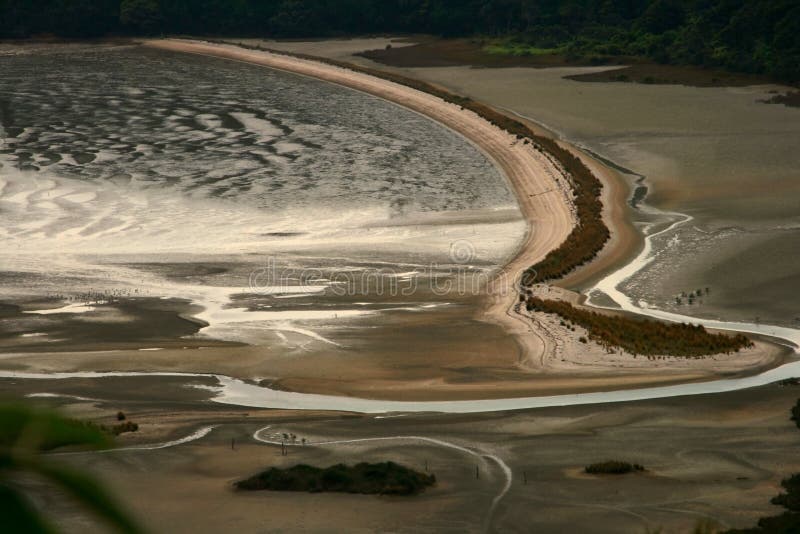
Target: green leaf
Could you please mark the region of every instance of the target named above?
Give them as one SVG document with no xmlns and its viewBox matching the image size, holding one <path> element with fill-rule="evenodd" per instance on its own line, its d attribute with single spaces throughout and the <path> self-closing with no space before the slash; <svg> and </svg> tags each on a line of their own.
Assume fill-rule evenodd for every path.
<svg viewBox="0 0 800 534">
<path fill-rule="evenodd" d="M 37 510 L 30 504 L 26 498 L 13 488 L 4 484 L 0 484 L 0 518 L 2 518 L 2 527 L 5 532 L 16 532 L 32 534 L 51 534 L 55 532 L 41 517 Z"/>
<path fill-rule="evenodd" d="M 31 452 L 51 450 L 59 447 L 71 445 L 82 445 L 91 448 L 104 448 L 109 446 L 111 442 L 110 438 L 94 425 L 66 418 L 56 413 L 42 410 L 32 407 L 19 404 L 1 404 L 0 409 L 0 449 L 21 449 Z"/>
<path fill-rule="evenodd" d="M 121 507 L 109 495 L 102 486 L 89 477 L 72 469 L 56 465 L 49 462 L 32 462 L 29 467 L 56 483 L 82 503 L 89 509 L 106 520 L 120 531 L 130 534 L 143 532 Z"/>
</svg>

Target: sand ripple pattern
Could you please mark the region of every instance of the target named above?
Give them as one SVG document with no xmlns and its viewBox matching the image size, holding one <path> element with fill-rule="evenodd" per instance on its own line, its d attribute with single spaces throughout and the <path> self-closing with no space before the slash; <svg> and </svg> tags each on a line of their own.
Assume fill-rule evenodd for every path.
<svg viewBox="0 0 800 534">
<path fill-rule="evenodd" d="M 149 49 L 123 48 L 74 49 L 68 56 L 44 49 L 32 54 L 0 58 L 3 73 L 0 88 L 0 176 L 14 169 L 60 177 L 113 183 L 135 189 L 166 188 L 189 197 L 234 199 L 262 208 L 358 206 L 365 202 L 389 205 L 394 211 L 470 209 L 514 205 L 514 200 L 496 169 L 475 149 L 452 132 L 420 116 L 379 99 L 311 79 L 234 62 Z"/>
</svg>

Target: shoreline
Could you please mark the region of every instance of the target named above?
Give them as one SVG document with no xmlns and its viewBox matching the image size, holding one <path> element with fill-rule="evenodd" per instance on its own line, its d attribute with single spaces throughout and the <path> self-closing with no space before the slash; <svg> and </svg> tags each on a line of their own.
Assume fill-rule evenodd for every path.
<svg viewBox="0 0 800 534">
<path fill-rule="evenodd" d="M 538 151 L 473 112 L 416 89 L 363 73 L 316 61 L 238 47 L 191 41 L 155 40 L 144 44 L 178 52 L 199 54 L 256 64 L 318 79 L 370 94 L 421 114 L 456 132 L 481 150 L 496 165 L 511 186 L 529 229 L 516 254 L 497 272 L 495 290 L 478 310 L 479 320 L 500 325 L 520 350 L 517 355 L 487 353 L 481 361 L 464 368 L 472 376 L 468 381 L 458 380 L 459 367 L 429 365 L 429 370 L 441 372 L 423 380 L 398 365 L 381 369 L 377 375 L 329 380 L 294 374 L 273 377 L 275 386 L 298 392 L 322 392 L 344 396 L 369 396 L 380 390 L 380 396 L 415 400 L 520 397 L 592 390 L 608 391 L 674 383 L 706 382 L 736 376 L 755 375 L 784 363 L 784 353 L 776 346 L 759 343 L 758 348 L 741 355 L 692 359 L 668 358 L 652 362 L 617 356 L 609 357 L 601 348 L 578 343 L 580 332 L 560 332 L 558 325 L 515 312 L 518 297 L 515 277 L 560 245 L 572 229 L 576 219 L 569 202 L 572 190 L 563 188 L 561 172 L 553 157 Z M 617 222 L 625 222 L 626 191 L 620 178 L 617 189 L 607 184 L 613 173 L 599 175 L 603 183 L 603 216 L 613 235 L 597 257 L 566 277 L 591 277 L 612 266 L 620 255 L 628 253 L 631 241 L 618 236 Z M 198 362 L 166 361 L 167 349 L 158 356 L 140 354 L 135 361 L 95 361 L 90 353 L 69 363 L 79 368 L 142 370 L 170 369 L 195 370 Z M 209 358 L 201 367 L 209 371 L 249 380 L 255 370 L 233 366 L 224 354 L 208 354 Z M 582 159 L 594 171 L 605 167 L 579 149 L 558 140 L 559 145 Z M 19 364 L 49 367 L 45 356 Z M 566 284 L 557 280 L 553 289 Z"/>
<path fill-rule="evenodd" d="M 189 386 L 210 392 L 209 401 L 223 405 L 251 408 L 347 412 L 368 414 L 385 413 L 411 414 L 426 413 L 473 414 L 546 408 L 611 404 L 730 392 L 754 388 L 797 377 L 800 372 L 800 361 L 796 360 L 754 375 L 732 373 L 711 381 L 697 379 L 686 382 L 660 382 L 655 379 L 649 384 L 623 389 L 602 390 L 522 396 L 472 397 L 463 398 L 450 395 L 423 400 L 405 396 L 403 400 L 325 393 L 307 393 L 267 388 L 238 378 L 216 373 L 167 371 L 59 371 L 37 372 L 17 370 L 12 371 L 0 370 L 0 379 L 57 381 L 79 379 L 96 379 L 165 377 L 186 380 Z M 191 382 L 197 379 L 217 380 L 217 385 L 192 386 Z"/>
<path fill-rule="evenodd" d="M 158 48 L 237 60 L 308 76 L 370 94 L 424 115 L 456 132 L 481 150 L 499 169 L 511 186 L 528 229 L 517 251 L 492 279 L 492 290 L 477 313 L 479 320 L 499 325 L 510 335 L 519 349 L 516 365 L 509 370 L 523 373 L 511 381 L 488 376 L 467 388 L 467 395 L 486 396 L 492 389 L 522 397 L 527 392 L 581 391 L 588 384 L 604 383 L 605 388 L 628 388 L 644 384 L 704 381 L 735 375 L 756 375 L 786 362 L 780 347 L 761 342 L 740 358 L 731 357 L 687 359 L 664 358 L 673 365 L 643 367 L 640 362 L 609 357 L 598 347 L 589 348 L 578 342 L 579 333 L 556 332 L 557 326 L 543 324 L 516 310 L 518 297 L 516 277 L 560 246 L 573 229 L 577 219 L 571 200 L 572 190 L 567 184 L 559 164 L 550 154 L 537 151 L 475 113 L 420 90 L 372 75 L 303 57 L 250 49 L 235 45 L 178 40 L 152 40 L 144 43 Z M 603 220 L 613 235 L 596 257 L 554 283 L 555 288 L 571 287 L 601 278 L 614 271 L 620 259 L 633 257 L 643 245 L 644 237 L 637 232 L 626 216 L 628 188 L 622 177 L 582 150 L 562 140 L 556 140 L 557 144 L 579 158 L 602 183 Z M 387 380 L 382 385 L 397 393 L 420 398 L 451 394 L 464 395 L 463 388 L 445 381 L 419 383 Z M 338 390 L 344 395 L 376 390 L 375 380 L 360 388 L 350 384 L 322 384 L 316 379 L 278 379 L 282 387 L 298 391 Z M 580 294 L 571 292 L 570 299 L 580 298 Z M 543 128 L 534 123 L 534 134 Z M 534 121 L 524 118 L 525 126 Z"/>
<path fill-rule="evenodd" d="M 512 187 L 527 225 L 527 232 L 517 251 L 492 279 L 484 305 L 479 310 L 477 319 L 498 325 L 511 335 L 520 350 L 515 368 L 529 375 L 518 382 L 562 380 L 577 371 L 591 369 L 590 373 L 619 387 L 630 387 L 629 377 L 619 376 L 643 372 L 638 362 L 621 361 L 593 347 L 589 350 L 579 342 L 579 335 L 534 319 L 518 310 L 517 278 L 560 246 L 572 229 L 563 232 L 561 240 L 554 238 L 552 221 L 543 229 L 552 233 L 542 240 L 542 210 L 552 209 L 553 202 L 542 202 L 540 195 L 547 181 L 530 169 L 523 175 L 501 153 L 513 151 L 507 148 L 498 154 L 480 137 L 476 138 L 427 109 L 418 109 L 392 97 L 391 89 L 433 97 L 444 108 L 454 106 L 441 98 L 369 73 L 347 69 L 347 63 L 326 61 L 291 53 L 254 50 L 237 45 L 215 45 L 230 54 L 231 47 L 240 51 L 240 57 L 271 57 L 274 61 L 287 60 L 293 68 L 310 63 L 345 76 L 333 82 L 363 91 L 363 87 L 353 81 L 366 76 L 379 84 L 367 92 L 426 115 L 452 129 L 482 150 L 499 168 Z M 544 132 L 562 148 L 578 158 L 601 183 L 602 220 L 609 230 L 611 237 L 592 260 L 580 266 L 552 284 L 558 288 L 592 285 L 618 271 L 622 260 L 635 258 L 645 246 L 645 236 L 637 232 L 627 215 L 629 187 L 620 174 L 580 148 Z M 664 383 L 676 380 L 692 381 L 741 373 L 754 375 L 785 363 L 781 349 L 761 341 L 736 361 L 723 355 L 680 361 L 666 368 L 644 370 L 645 377 L 639 376 L 639 384 L 660 380 Z M 544 171 L 558 187 L 560 178 L 566 181 L 559 162 L 549 153 L 530 150 Z M 325 384 L 301 380 L 281 380 L 282 386 L 299 391 L 318 391 Z M 574 229 L 577 218 L 571 198 L 574 188 L 568 185 L 562 192 L 567 205 L 558 206 L 570 210 Z M 485 395 L 488 389 L 505 389 L 510 385 L 494 378 L 475 388 Z M 536 135 L 544 129 L 528 118 L 516 115 Z M 443 383 L 440 387 L 445 394 L 460 389 L 453 384 Z M 484 118 L 477 116 L 486 129 L 494 131 L 499 129 Z M 582 294 L 571 291 L 566 295 L 568 300 L 583 299 Z M 519 144 L 509 132 L 501 130 L 511 141 L 515 149 Z M 711 369 L 708 362 L 715 362 L 723 368 Z M 475 114 L 459 106 L 459 111 L 470 116 Z M 407 392 L 409 384 L 399 385 L 399 391 Z M 508 113 L 489 107 L 508 118 Z M 214 45 L 199 45 L 207 51 Z M 520 390 L 530 392 L 531 384 Z M 662 377 L 660 371 L 672 375 Z M 532 389 L 540 389 L 538 382 Z M 452 94 L 446 87 L 443 92 Z"/>
<path fill-rule="evenodd" d="M 513 117 L 522 122 L 538 135 L 553 138 L 560 146 L 579 158 L 600 181 L 604 185 L 600 198 L 603 205 L 603 219 L 611 234 L 610 239 L 592 261 L 580 266 L 562 278 L 552 284 L 578 293 L 582 289 L 589 287 L 623 265 L 625 260 L 632 260 L 644 245 L 644 235 L 636 229 L 628 216 L 631 185 L 623 177 L 620 171 L 609 166 L 592 154 L 571 143 L 532 118 L 509 110 L 501 109 L 500 112 L 511 113 Z"/>
<path fill-rule="evenodd" d="M 532 355 L 547 349 L 541 336 L 531 332 L 531 326 L 523 317 L 512 312 L 518 298 L 516 279 L 524 270 L 540 261 L 551 251 L 561 245 L 576 225 L 576 219 L 571 201 L 571 191 L 557 163 L 552 162 L 552 156 L 535 150 L 532 144 L 526 144 L 473 112 L 416 89 L 376 77 L 324 63 L 291 56 L 247 49 L 239 46 L 180 40 L 149 40 L 144 45 L 171 51 L 198 54 L 251 63 L 311 77 L 357 90 L 389 101 L 422 114 L 459 134 L 482 151 L 498 168 L 511 187 L 527 228 L 526 234 L 512 257 L 491 279 L 492 289 L 479 313 L 482 319 L 501 326 L 514 337 L 521 350 L 520 360 L 530 359 Z"/>
</svg>

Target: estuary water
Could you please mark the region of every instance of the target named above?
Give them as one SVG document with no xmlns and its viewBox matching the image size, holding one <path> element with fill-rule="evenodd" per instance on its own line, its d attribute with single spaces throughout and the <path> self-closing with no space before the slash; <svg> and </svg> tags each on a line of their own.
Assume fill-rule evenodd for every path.
<svg viewBox="0 0 800 534">
<path fill-rule="evenodd" d="M 86 302 L 141 296 L 184 299 L 204 309 L 196 315 L 209 324 L 201 334 L 229 340 L 262 343 L 286 341 L 273 326 L 276 321 L 289 331 L 321 343 L 338 343 L 316 333 L 308 324 L 353 322 L 363 316 L 398 312 L 398 301 L 408 310 L 422 311 L 455 304 L 422 283 L 418 291 L 385 295 L 368 282 L 341 292 L 342 273 L 378 280 L 430 280 L 432 271 L 447 273 L 453 269 L 487 272 L 506 261 L 526 230 L 506 181 L 482 153 L 455 133 L 419 115 L 382 100 L 344 88 L 299 76 L 232 61 L 125 46 L 54 46 L 0 48 L 0 298 L 25 304 L 70 313 L 100 310 Z"/>
</svg>

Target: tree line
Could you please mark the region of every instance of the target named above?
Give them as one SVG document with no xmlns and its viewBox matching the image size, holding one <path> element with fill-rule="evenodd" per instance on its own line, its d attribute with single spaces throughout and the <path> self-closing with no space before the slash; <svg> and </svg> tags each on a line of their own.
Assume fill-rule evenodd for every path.
<svg viewBox="0 0 800 534">
<path fill-rule="evenodd" d="M 508 36 L 533 46 L 560 50 L 568 55 L 631 56 L 645 57 L 664 63 L 707 65 L 745 72 L 765 74 L 790 82 L 800 81 L 800 4 L 795 0 L 630 0 L 612 2 L 605 0 L 0 0 L 0 38 L 21 37 L 47 33 L 65 37 L 96 37 L 114 34 L 173 34 L 281 37 L 316 37 L 378 33 L 427 33 L 444 36 Z"/>
</svg>

